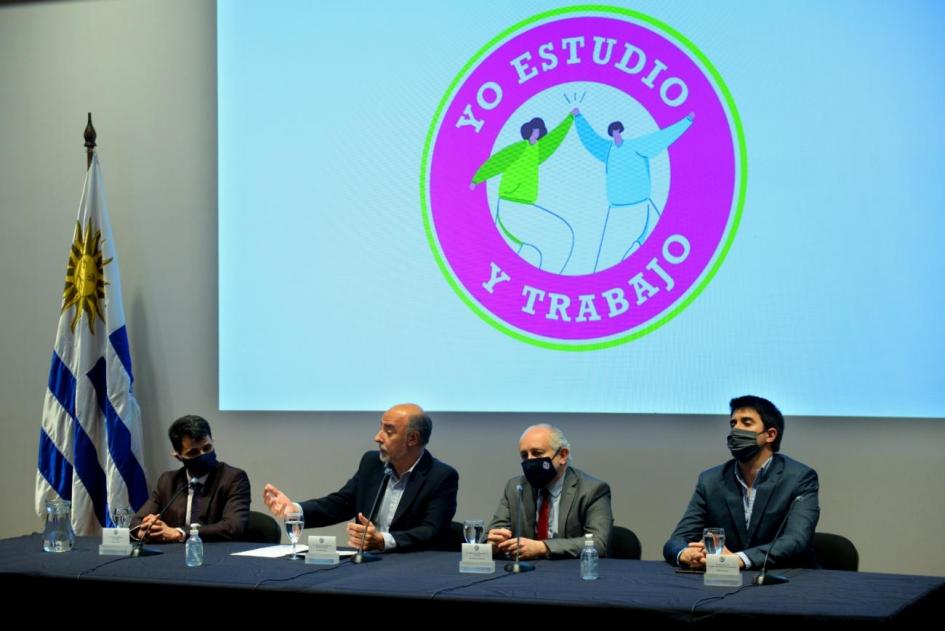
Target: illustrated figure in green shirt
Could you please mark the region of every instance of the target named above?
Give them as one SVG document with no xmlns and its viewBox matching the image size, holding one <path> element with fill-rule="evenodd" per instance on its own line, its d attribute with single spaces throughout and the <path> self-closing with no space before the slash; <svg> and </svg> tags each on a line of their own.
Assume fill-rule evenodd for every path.
<svg viewBox="0 0 945 631">
<path fill-rule="evenodd" d="M 537 253 L 537 268 L 562 274 L 574 250 L 574 231 L 570 224 L 558 214 L 537 204 L 539 193 L 539 165 L 546 161 L 560 146 L 572 125 L 573 117 L 569 113 L 558 126 L 548 133 L 543 118 L 534 118 L 521 126 L 522 140 L 500 150 L 483 163 L 472 178 L 470 189 L 482 182 L 501 174 L 495 218 L 496 225 L 508 243 L 521 256 L 532 263 Z"/>
</svg>

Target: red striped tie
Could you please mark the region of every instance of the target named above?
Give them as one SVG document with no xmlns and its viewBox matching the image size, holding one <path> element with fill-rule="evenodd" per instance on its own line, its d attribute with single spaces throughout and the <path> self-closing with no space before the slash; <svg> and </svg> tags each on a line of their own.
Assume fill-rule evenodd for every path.
<svg viewBox="0 0 945 631">
<path fill-rule="evenodd" d="M 549 533 L 549 520 L 551 504 L 551 499 L 550 494 L 546 488 L 541 489 L 541 506 L 539 510 L 539 517 L 536 532 L 536 536 L 537 540 L 544 540 L 548 539 Z"/>
</svg>

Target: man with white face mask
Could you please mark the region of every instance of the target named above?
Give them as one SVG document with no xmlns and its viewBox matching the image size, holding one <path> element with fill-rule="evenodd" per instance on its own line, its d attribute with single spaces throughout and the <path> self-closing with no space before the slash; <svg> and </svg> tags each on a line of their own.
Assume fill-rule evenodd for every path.
<svg viewBox="0 0 945 631">
<path fill-rule="evenodd" d="M 530 426 L 520 438 L 519 449 L 524 475 L 512 478 L 507 484 L 498 508 L 488 528 L 488 539 L 497 552 L 513 555 L 518 547 L 521 559 L 561 557 L 576 558 L 580 556 L 586 533 L 593 534 L 595 546 L 602 557 L 606 554 L 613 522 L 609 485 L 570 466 L 570 445 L 560 429 L 546 424 Z M 523 520 L 521 533 L 514 532 L 518 490 L 520 484 L 523 488 Z"/>
<path fill-rule="evenodd" d="M 819 486 L 817 472 L 807 466 L 779 453 L 784 430 L 784 418 L 776 406 L 764 398 L 748 395 L 730 401 L 730 433 L 726 442 L 734 459 L 700 474 L 695 491 L 683 516 L 662 551 L 668 563 L 694 569 L 705 569 L 706 551 L 702 540 L 704 528 L 724 528 L 725 546 L 721 554 L 736 554 L 742 569 L 760 569 L 768 555 L 767 567 L 819 567 L 811 545 L 819 514 Z M 783 531 L 777 535 L 783 521 Z"/>
</svg>

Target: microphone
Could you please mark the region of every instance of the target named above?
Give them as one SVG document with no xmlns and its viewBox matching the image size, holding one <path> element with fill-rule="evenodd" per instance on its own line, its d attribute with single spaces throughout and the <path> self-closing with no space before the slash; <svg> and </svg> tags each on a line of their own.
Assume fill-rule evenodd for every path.
<svg viewBox="0 0 945 631">
<path fill-rule="evenodd" d="M 517 536 L 517 542 L 514 561 L 505 565 L 505 571 L 511 573 L 520 573 L 535 570 L 536 568 L 533 564 L 526 562 L 520 562 L 520 553 L 521 525 L 523 518 L 523 487 L 520 483 L 516 488 L 517 502 L 515 520 L 515 529 Z"/>
<path fill-rule="evenodd" d="M 389 481 L 391 471 L 389 467 L 385 467 L 382 479 L 368 515 L 368 521 L 373 522 L 375 518 L 379 503 Z M 367 528 L 364 529 L 361 537 L 356 554 L 352 559 L 352 563 L 359 564 L 380 560 L 380 556 L 370 553 L 366 553 L 364 550 Z"/>
<path fill-rule="evenodd" d="M 792 514 L 794 507 L 802 500 L 809 496 L 803 494 L 796 497 L 792 502 L 776 533 L 775 537 L 769 545 L 760 573 L 753 579 L 752 584 L 757 586 L 781 584 L 789 582 L 788 578 L 782 575 L 774 574 L 766 574 L 766 568 L 771 550 L 781 534 L 791 513 Z"/>
<path fill-rule="evenodd" d="M 133 545 L 130 557 L 149 556 L 162 553 L 155 550 L 145 550 L 143 547 L 149 535 L 149 531 L 145 531 L 144 535 L 139 538 Z M 194 487 L 197 482 L 197 477 L 192 477 L 187 484 L 181 487 L 158 513 L 154 521 L 159 520 L 173 503 L 184 491 Z M 144 524 L 140 524 L 131 530 L 133 531 L 138 530 Z"/>
</svg>

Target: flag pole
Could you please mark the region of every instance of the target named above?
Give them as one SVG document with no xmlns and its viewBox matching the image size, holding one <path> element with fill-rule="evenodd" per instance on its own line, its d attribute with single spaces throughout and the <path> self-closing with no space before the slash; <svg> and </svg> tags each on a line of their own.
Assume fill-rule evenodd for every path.
<svg viewBox="0 0 945 631">
<path fill-rule="evenodd" d="M 91 165 L 92 159 L 96 145 L 97 134 L 95 129 L 92 124 L 92 117 L 91 112 L 89 112 L 87 125 L 84 132 L 85 145 L 87 152 L 87 170 Z"/>
</svg>

